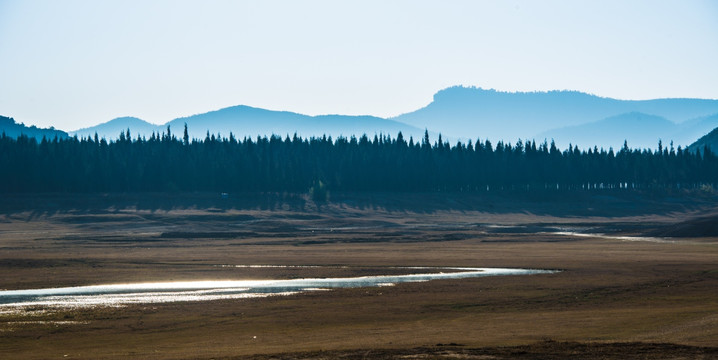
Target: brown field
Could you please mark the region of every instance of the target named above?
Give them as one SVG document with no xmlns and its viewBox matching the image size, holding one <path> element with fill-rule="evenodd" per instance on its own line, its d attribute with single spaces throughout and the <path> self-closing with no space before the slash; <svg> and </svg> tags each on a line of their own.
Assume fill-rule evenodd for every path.
<svg viewBox="0 0 718 360">
<path fill-rule="evenodd" d="M 63 310 L 28 308 L 16 313 L 0 308 L 0 358 L 21 359 L 77 358 L 206 359 L 212 358 L 413 359 L 555 359 L 560 358 L 681 359 L 718 358 L 718 233 L 718 198 L 711 194 L 682 193 L 665 196 L 628 194 L 620 197 L 588 194 L 562 199 L 465 195 L 334 195 L 331 203 L 319 206 L 302 197 L 276 196 L 221 202 L 208 195 L 183 195 L 180 201 L 169 195 L 80 197 L 54 195 L 16 196 L 0 199 L 0 290 L 149 281 L 323 277 L 394 273 L 396 266 L 460 266 L 559 269 L 563 272 L 547 275 L 494 277 L 401 284 L 393 287 L 345 289 L 254 299 L 155 304 Z M 218 267 L 237 264 L 290 265 L 327 265 L 319 268 L 242 268 Z"/>
</svg>

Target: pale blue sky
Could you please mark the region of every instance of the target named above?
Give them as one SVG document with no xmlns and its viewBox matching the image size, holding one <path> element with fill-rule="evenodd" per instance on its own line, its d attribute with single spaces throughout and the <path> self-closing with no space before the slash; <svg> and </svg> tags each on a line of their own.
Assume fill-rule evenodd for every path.
<svg viewBox="0 0 718 360">
<path fill-rule="evenodd" d="M 718 1 L 420 1 L 416 0 L 396 1 L 188 1 L 0 0 L 0 113 L 27 124 L 71 130 L 107 121 L 118 116 L 136 116 L 154 123 L 239 104 L 315 115 L 332 113 L 395 116 L 427 105 L 436 91 L 452 85 L 467 85 L 509 91 L 570 89 L 623 99 L 678 97 L 718 98 Z"/>
</svg>

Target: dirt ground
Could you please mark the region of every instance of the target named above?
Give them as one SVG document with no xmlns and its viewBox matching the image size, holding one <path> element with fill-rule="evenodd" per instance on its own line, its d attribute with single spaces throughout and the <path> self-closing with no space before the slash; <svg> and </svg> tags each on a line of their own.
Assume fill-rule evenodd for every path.
<svg viewBox="0 0 718 360">
<path fill-rule="evenodd" d="M 193 359 L 197 358 L 412 359 L 466 358 L 470 359 L 647 358 L 705 359 L 718 358 L 718 235 L 713 232 L 718 218 L 717 198 L 703 194 L 674 194 L 664 197 L 630 194 L 619 197 L 591 194 L 561 201 L 540 198 L 452 195 L 334 195 L 328 204 L 314 204 L 305 198 L 276 197 L 229 204 L 195 195 L 191 202 L 176 201 L 165 207 L 166 199 L 144 199 L 115 195 L 100 201 L 43 194 L 4 198 L 0 207 L 0 289 L 21 289 L 132 282 L 193 280 L 226 280 L 350 276 L 397 272 L 396 266 L 518 267 L 562 270 L 555 274 L 464 279 L 401 284 L 391 287 L 344 289 L 265 298 L 68 309 L 26 308 L 16 312 L 0 308 L 0 359 L 89 358 Z M 222 265 L 322 265 L 309 268 L 253 268 Z"/>
</svg>

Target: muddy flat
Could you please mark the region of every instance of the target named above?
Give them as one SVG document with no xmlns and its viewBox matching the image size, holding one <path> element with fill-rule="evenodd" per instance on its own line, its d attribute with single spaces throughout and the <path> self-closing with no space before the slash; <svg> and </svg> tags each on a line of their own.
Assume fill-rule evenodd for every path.
<svg viewBox="0 0 718 360">
<path fill-rule="evenodd" d="M 718 206 L 714 196 L 703 194 L 675 194 L 670 197 L 583 195 L 560 202 L 542 198 L 451 195 L 335 195 L 328 204 L 314 204 L 305 198 L 256 198 L 228 203 L 191 194 L 166 205 L 170 196 L 79 198 L 48 194 L 3 199 L 0 221 L 0 290 L 10 290 L 148 282 L 325 278 L 409 273 L 411 267 L 494 267 L 562 270 L 549 274 L 435 280 L 382 287 L 345 288 L 257 298 L 83 307 L 0 307 L 0 357 L 21 359 L 72 358 L 146 358 L 150 359 L 205 358 L 500 358 L 715 358 L 718 354 L 718 235 L 713 233 Z"/>
</svg>

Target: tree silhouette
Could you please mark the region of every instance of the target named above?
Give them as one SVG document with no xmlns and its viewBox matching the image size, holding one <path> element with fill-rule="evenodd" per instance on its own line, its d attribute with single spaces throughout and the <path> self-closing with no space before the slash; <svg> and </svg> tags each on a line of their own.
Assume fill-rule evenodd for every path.
<svg viewBox="0 0 718 360">
<path fill-rule="evenodd" d="M 707 147 L 691 153 L 680 147 L 665 149 L 660 142 L 656 151 L 630 149 L 626 141 L 618 153 L 596 147 L 583 150 L 573 145 L 562 151 L 552 142 L 538 145 L 532 140 L 520 140 L 514 145 L 500 141 L 494 146 L 489 140 L 461 143 L 451 146 L 441 138 L 432 146 L 427 130 L 420 144 L 410 138 L 408 143 L 400 132 L 395 139 L 385 134 L 346 138 L 277 136 L 237 139 L 231 134 L 226 138 L 207 132 L 205 139 L 190 141 L 186 126 L 182 139 L 177 139 L 168 128 L 166 133 L 153 133 L 149 139 L 132 139 L 129 131 L 122 131 L 116 140 L 108 141 L 97 137 L 37 139 L 26 136 L 0 136 L 0 192 L 137 192 L 160 191 L 277 192 L 312 193 L 320 201 L 322 191 L 463 192 L 490 191 L 550 191 L 650 189 L 693 189 L 718 185 L 718 157 Z"/>
</svg>

